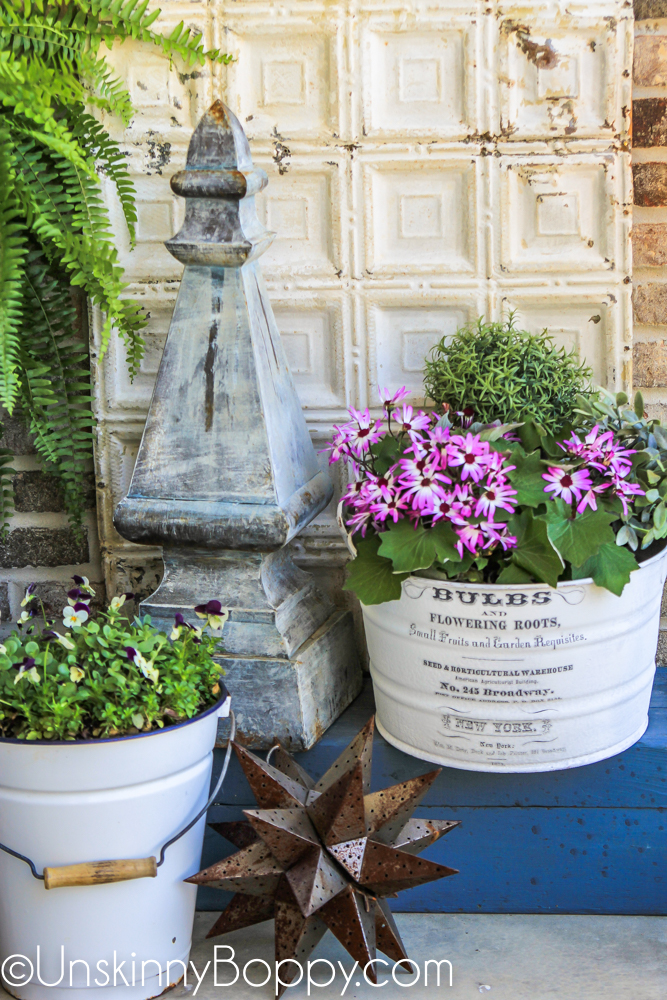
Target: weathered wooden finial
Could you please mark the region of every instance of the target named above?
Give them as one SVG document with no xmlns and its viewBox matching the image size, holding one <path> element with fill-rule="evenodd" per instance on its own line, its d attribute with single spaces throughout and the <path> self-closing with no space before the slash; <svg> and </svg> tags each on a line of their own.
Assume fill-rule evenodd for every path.
<svg viewBox="0 0 667 1000">
<path fill-rule="evenodd" d="M 115 513 L 114 524 L 121 535 L 135 542 L 162 545 L 165 573 L 159 589 L 140 606 L 158 622 L 170 627 L 177 611 L 195 623 L 194 606 L 215 598 L 231 611 L 224 632 L 226 684 L 233 692 L 241 739 L 258 748 L 279 740 L 295 748 L 310 746 L 355 696 L 361 681 L 348 613 L 340 612 L 315 587 L 311 576 L 295 566 L 285 545 L 329 503 L 333 490 L 328 475 L 319 468 L 256 259 L 274 238 L 257 220 L 253 195 L 267 184 L 266 174 L 253 166 L 244 131 L 232 112 L 217 100 L 198 124 L 190 143 L 186 168 L 172 178 L 172 188 L 187 199 L 184 226 L 166 245 L 186 265 L 130 487 Z"/>
</svg>

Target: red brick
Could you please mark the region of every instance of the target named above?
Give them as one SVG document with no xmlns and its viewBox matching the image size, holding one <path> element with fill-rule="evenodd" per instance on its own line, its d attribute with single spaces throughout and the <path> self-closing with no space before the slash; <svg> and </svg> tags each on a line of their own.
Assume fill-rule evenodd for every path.
<svg viewBox="0 0 667 1000">
<path fill-rule="evenodd" d="M 667 163 L 655 162 L 633 164 L 634 198 L 634 204 L 639 206 L 654 207 L 667 205 Z"/>
<path fill-rule="evenodd" d="M 633 78 L 635 85 L 646 87 L 661 87 L 667 83 L 667 37 L 640 35 L 635 38 L 634 49 Z"/>
<path fill-rule="evenodd" d="M 656 223 L 654 224 L 634 224 L 632 232 L 633 266 L 642 267 L 662 266 L 667 264 L 667 223 Z"/>
<path fill-rule="evenodd" d="M 646 98 L 633 101 L 632 141 L 635 148 L 645 148 L 667 145 L 667 98 Z"/>
<path fill-rule="evenodd" d="M 634 319 L 636 323 L 650 325 L 667 325 L 667 283 L 655 283 L 651 282 L 635 286 L 633 293 L 633 303 Z"/>
<path fill-rule="evenodd" d="M 667 387 L 667 345 L 664 340 L 648 343 L 635 343 L 633 349 L 633 383 L 635 387 L 649 388 L 658 387 Z"/>
</svg>

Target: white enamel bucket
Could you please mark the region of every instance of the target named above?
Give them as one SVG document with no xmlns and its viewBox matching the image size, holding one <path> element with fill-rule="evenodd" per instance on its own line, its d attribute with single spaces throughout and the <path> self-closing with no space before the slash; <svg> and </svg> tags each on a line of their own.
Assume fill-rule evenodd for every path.
<svg viewBox="0 0 667 1000">
<path fill-rule="evenodd" d="M 194 818 L 207 801 L 220 703 L 192 721 L 144 735 L 105 740 L 52 743 L 0 740 L 0 842 L 32 859 L 37 869 L 88 861 L 158 856 L 162 845 Z M 156 877 L 106 884 L 46 889 L 43 882 L 35 879 L 26 864 L 0 851 L 0 960 L 3 970 L 2 986 L 21 1000 L 67 1000 L 116 996 L 138 1000 L 156 996 L 183 977 L 183 963 L 188 963 L 197 887 L 182 881 L 199 870 L 206 816 L 168 850 Z"/>
<path fill-rule="evenodd" d="M 363 608 L 379 731 L 394 746 L 421 759 L 466 770 L 511 772 L 559 770 L 595 762 L 617 754 L 637 741 L 646 729 L 654 671 L 662 592 L 667 568 L 667 548 L 634 571 L 620 598 L 589 580 L 560 583 L 556 589 L 540 584 L 506 586 L 447 582 L 411 577 L 404 581 L 400 600 Z"/>
</svg>

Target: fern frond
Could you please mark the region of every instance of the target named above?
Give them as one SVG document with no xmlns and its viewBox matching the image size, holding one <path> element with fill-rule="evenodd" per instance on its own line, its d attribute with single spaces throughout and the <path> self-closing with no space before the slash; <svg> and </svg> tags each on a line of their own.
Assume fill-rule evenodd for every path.
<svg viewBox="0 0 667 1000">
<path fill-rule="evenodd" d="M 137 220 L 135 201 L 136 191 L 127 168 L 127 160 L 118 143 L 108 135 L 101 123 L 82 108 L 70 110 L 70 124 L 72 133 L 105 175 L 113 182 L 119 198 L 129 232 L 132 248 L 135 242 L 135 227 Z"/>
<path fill-rule="evenodd" d="M 26 249 L 24 228 L 19 219 L 19 213 L 14 191 L 15 171 L 15 160 L 7 131 L 0 128 L 0 175 L 3 179 L 0 189 L 0 400 L 10 414 L 13 410 L 20 383 L 17 366 L 22 320 L 22 270 Z"/>
<path fill-rule="evenodd" d="M 36 445 L 50 472 L 58 476 L 63 486 L 65 505 L 74 529 L 79 525 L 84 507 L 85 477 L 91 459 L 93 416 L 90 407 L 91 400 L 88 355 L 85 345 L 74 339 L 76 311 L 66 284 L 52 275 L 42 255 L 34 251 L 29 255 L 25 271 L 25 313 L 31 324 L 32 335 L 29 342 L 23 345 L 22 361 L 25 374 L 21 395 L 23 408 L 27 414 Z"/>
</svg>

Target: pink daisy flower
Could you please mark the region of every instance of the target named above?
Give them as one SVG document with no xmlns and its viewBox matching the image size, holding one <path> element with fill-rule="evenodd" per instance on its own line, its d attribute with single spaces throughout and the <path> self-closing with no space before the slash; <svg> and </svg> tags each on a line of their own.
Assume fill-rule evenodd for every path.
<svg viewBox="0 0 667 1000">
<path fill-rule="evenodd" d="M 613 485 L 615 493 L 621 502 L 625 515 L 629 514 L 627 499 L 632 498 L 635 496 L 645 495 L 645 492 L 639 484 L 632 484 L 621 478 L 617 478 Z"/>
<path fill-rule="evenodd" d="M 386 521 L 390 516 L 395 524 L 404 514 L 408 507 L 406 497 L 396 494 L 390 499 L 381 499 L 371 504 L 371 511 L 378 521 L 382 522 Z"/>
<path fill-rule="evenodd" d="M 483 547 L 484 539 L 484 533 L 478 525 L 468 524 L 456 531 L 459 539 L 455 546 L 461 558 L 463 558 L 465 547 L 472 555 L 476 554 L 477 550 Z"/>
<path fill-rule="evenodd" d="M 516 501 L 512 498 L 517 496 L 517 491 L 511 488 L 510 484 L 492 481 L 487 484 L 485 491 L 478 500 L 475 509 L 475 516 L 483 515 L 492 522 L 497 509 L 502 509 L 509 512 L 513 512 Z"/>
<path fill-rule="evenodd" d="M 370 446 L 380 440 L 382 436 L 382 421 L 378 420 L 374 422 L 370 415 L 369 409 L 367 407 L 363 412 L 353 409 L 349 411 L 353 418 L 352 422 L 343 428 L 348 434 L 348 442 L 357 454 L 361 455 L 369 450 Z"/>
<path fill-rule="evenodd" d="M 398 485 L 395 473 L 398 466 L 395 466 L 390 469 L 382 476 L 378 476 L 368 473 L 366 494 L 370 502 L 376 502 L 380 500 L 390 501 L 396 493 Z"/>
<path fill-rule="evenodd" d="M 478 483 L 486 472 L 489 464 L 489 448 L 487 442 L 481 442 L 478 435 L 468 434 L 464 436 L 452 436 L 452 445 L 449 450 L 449 465 L 455 467 L 462 466 L 461 473 L 461 480 L 464 481 L 469 478 Z"/>
<path fill-rule="evenodd" d="M 593 487 L 586 492 L 577 506 L 577 513 L 582 514 L 588 506 L 595 511 L 597 510 L 596 494 L 600 493 L 609 487 L 612 484 L 602 484 L 595 487 Z"/>
<path fill-rule="evenodd" d="M 366 533 L 371 521 L 372 515 L 369 510 L 363 511 L 363 510 L 356 513 L 346 521 L 347 526 L 351 528 L 353 534 L 360 530 L 362 537 L 365 537 Z"/>
<path fill-rule="evenodd" d="M 404 404 L 401 410 L 395 410 L 392 414 L 392 419 L 398 423 L 399 429 L 410 436 L 429 427 L 431 423 L 431 417 L 422 411 L 415 413 L 412 406 Z"/>
<path fill-rule="evenodd" d="M 444 491 L 441 483 L 450 483 L 449 479 L 443 474 L 437 471 L 435 465 L 426 465 L 420 475 L 402 477 L 401 482 L 406 488 L 406 497 L 412 497 L 412 509 L 430 513 L 437 502 L 443 498 Z"/>
<path fill-rule="evenodd" d="M 567 503 L 571 503 L 575 500 L 579 501 L 584 491 L 591 489 L 593 485 L 587 470 L 568 471 L 555 467 L 549 467 L 548 472 L 542 475 L 543 479 L 548 481 L 549 485 L 543 489 L 547 492 L 553 492 L 555 496 L 562 498 Z"/>
<path fill-rule="evenodd" d="M 510 548 L 516 547 L 517 541 L 516 536 L 510 535 L 506 527 L 498 525 L 492 522 L 483 522 L 479 525 L 487 539 L 487 541 L 484 547 L 487 548 L 499 543 L 505 552 Z"/>
<path fill-rule="evenodd" d="M 391 390 L 386 387 L 382 387 L 378 386 L 378 394 L 384 408 L 388 410 L 405 398 L 410 395 L 410 391 L 405 387 L 401 387 L 392 394 Z"/>
</svg>

